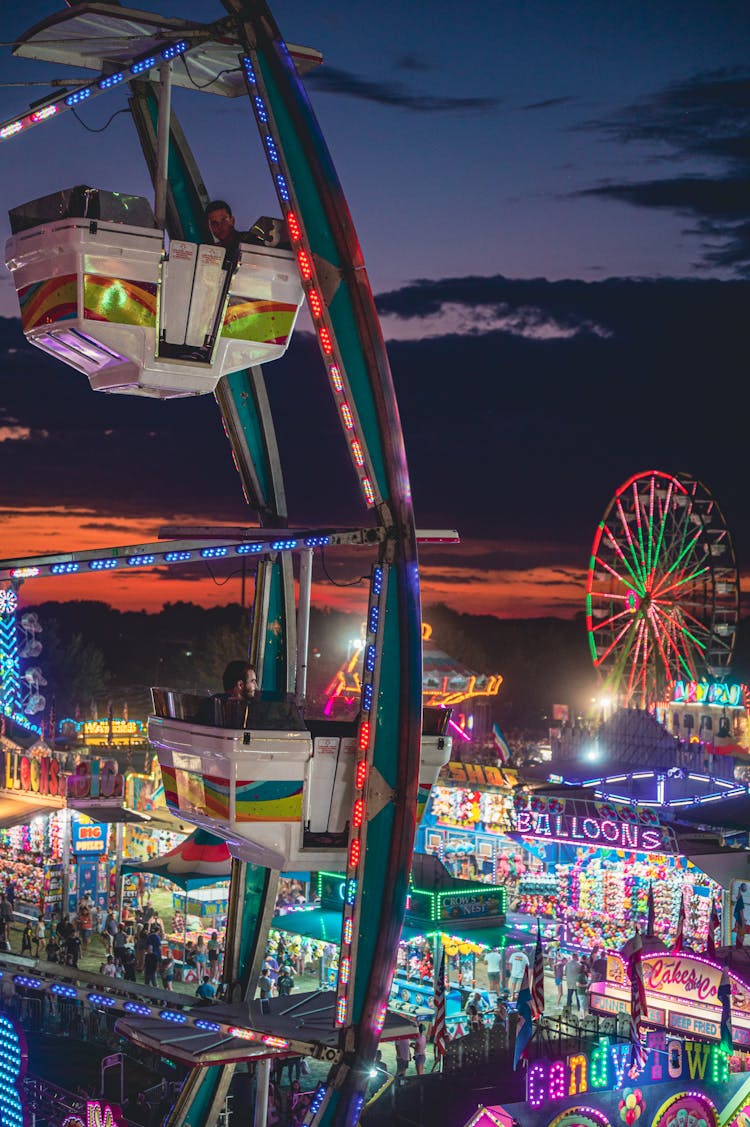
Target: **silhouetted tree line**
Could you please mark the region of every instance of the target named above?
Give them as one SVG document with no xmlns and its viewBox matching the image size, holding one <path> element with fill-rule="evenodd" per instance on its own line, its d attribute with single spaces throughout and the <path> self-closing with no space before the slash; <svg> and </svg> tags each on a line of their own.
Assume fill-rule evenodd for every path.
<svg viewBox="0 0 750 1127">
<path fill-rule="evenodd" d="M 94 700 L 101 716 L 111 698 L 116 714 L 126 699 L 132 716 L 144 715 L 149 708 L 149 686 L 162 685 L 178 689 L 215 691 L 227 660 L 246 654 L 251 625 L 250 612 L 235 604 L 207 609 L 185 601 L 167 605 L 158 613 L 119 611 L 100 601 L 72 602 L 47 602 L 24 609 L 36 610 L 43 628 L 43 651 L 38 660 L 48 681 L 47 700 L 54 699 L 57 718 L 74 713 L 77 705 L 85 715 Z M 587 713 L 599 687 L 592 667 L 582 613 L 571 619 L 544 618 L 508 619 L 459 613 L 443 604 L 426 607 L 424 615 L 433 628 L 432 640 L 438 647 L 478 673 L 501 673 L 504 679 L 496 704 L 496 717 L 503 726 L 544 732 L 553 703 L 569 704 L 573 712 Z M 350 639 L 359 636 L 362 624 L 358 615 L 313 607 L 311 619 L 308 693 L 318 700 L 345 658 Z M 750 680 L 750 631 L 739 630 L 733 680 Z"/>
</svg>

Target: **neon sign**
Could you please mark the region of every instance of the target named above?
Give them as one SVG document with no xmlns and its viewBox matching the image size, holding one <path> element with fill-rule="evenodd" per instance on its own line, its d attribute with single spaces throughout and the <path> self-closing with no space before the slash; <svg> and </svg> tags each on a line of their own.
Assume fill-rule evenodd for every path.
<svg viewBox="0 0 750 1127">
<path fill-rule="evenodd" d="M 61 1127 L 126 1127 L 119 1108 L 98 1101 L 88 1100 L 86 1106 L 86 1119 L 76 1115 L 66 1117 Z"/>
<path fill-rule="evenodd" d="M 122 799 L 124 795 L 124 776 L 118 773 L 116 761 L 102 760 L 81 761 L 76 767 L 75 772 L 66 778 L 66 795 L 68 799 L 81 800 Z"/>
<path fill-rule="evenodd" d="M 0 752 L 3 757 L 0 775 L 0 786 L 7 790 L 56 797 L 61 796 L 63 788 L 62 781 L 62 774 L 58 760 L 53 756 L 43 756 L 38 758 L 16 752 Z"/>
<path fill-rule="evenodd" d="M 568 843 L 584 844 L 649 852 L 672 853 L 676 851 L 673 834 L 670 827 L 654 826 L 648 827 L 641 824 L 621 820 L 574 816 L 563 814 L 537 813 L 530 811 L 514 811 L 510 833 Z"/>
<path fill-rule="evenodd" d="M 701 704 L 714 705 L 722 707 L 743 707 L 743 686 L 739 684 L 726 684 L 718 682 L 708 682 L 676 681 L 673 686 L 672 703 L 681 704 Z"/>
<path fill-rule="evenodd" d="M 527 1070 L 526 1101 L 535 1110 L 546 1104 L 597 1090 L 619 1090 L 629 1079 L 636 1079 L 639 1085 L 672 1081 L 707 1081 L 722 1083 L 729 1079 L 728 1054 L 719 1046 L 697 1041 L 675 1039 L 664 1033 L 651 1033 L 647 1036 L 645 1067 L 634 1076 L 631 1071 L 631 1042 L 612 1043 L 607 1037 L 602 1037 L 587 1051 L 580 1051 L 563 1059 L 534 1061 Z"/>
</svg>

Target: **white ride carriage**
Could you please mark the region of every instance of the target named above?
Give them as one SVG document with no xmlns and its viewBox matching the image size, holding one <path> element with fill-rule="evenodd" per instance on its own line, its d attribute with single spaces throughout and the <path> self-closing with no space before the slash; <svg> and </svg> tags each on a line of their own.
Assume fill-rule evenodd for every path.
<svg viewBox="0 0 750 1127">
<path fill-rule="evenodd" d="M 249 707 L 246 726 L 224 727 L 224 703 L 218 699 L 153 689 L 155 715 L 149 718 L 149 739 L 158 752 L 167 803 L 177 816 L 228 840 L 231 852 L 239 858 L 277 870 L 343 868 L 353 802 L 356 741 L 352 722 L 312 721 L 305 727 L 294 704 L 261 701 Z M 423 734 L 420 759 L 418 816 L 442 766 L 448 761 L 452 741 L 442 733 L 450 716 L 450 710 L 425 709 L 425 725 L 432 734 Z"/>
<path fill-rule="evenodd" d="M 220 247 L 173 240 L 168 244 L 146 199 L 79 186 L 32 202 L 10 211 L 13 235 L 6 243 L 5 258 L 18 294 L 23 330 L 29 342 L 87 375 L 93 390 L 167 398 L 212 392 L 223 375 L 277 359 L 286 351 L 304 295 L 292 251 L 279 246 L 242 244 L 234 254 Z M 279 240 L 280 221 L 268 220 L 259 224 L 270 242 Z"/>
</svg>

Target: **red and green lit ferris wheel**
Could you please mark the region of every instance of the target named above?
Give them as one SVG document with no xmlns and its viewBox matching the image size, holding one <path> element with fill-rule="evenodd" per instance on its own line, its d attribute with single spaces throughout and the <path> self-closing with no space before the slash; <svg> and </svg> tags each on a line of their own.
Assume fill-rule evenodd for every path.
<svg viewBox="0 0 750 1127">
<path fill-rule="evenodd" d="M 702 483 L 686 473 L 674 474 L 653 470 L 634 475 L 618 489 L 596 531 L 589 564 L 586 603 L 586 622 L 592 658 L 608 692 L 620 702 L 646 708 L 664 698 L 670 684 L 678 680 L 722 679 L 729 672 L 739 612 L 739 582 L 731 536 L 718 504 Z"/>
</svg>

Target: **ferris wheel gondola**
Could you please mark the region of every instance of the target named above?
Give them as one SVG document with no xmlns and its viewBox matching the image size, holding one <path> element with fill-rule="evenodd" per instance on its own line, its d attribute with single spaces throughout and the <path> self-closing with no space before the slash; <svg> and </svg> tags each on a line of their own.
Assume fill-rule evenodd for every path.
<svg viewBox="0 0 750 1127">
<path fill-rule="evenodd" d="M 678 680 L 724 679 L 729 672 L 739 613 L 739 583 L 731 536 L 718 504 L 703 483 L 689 475 L 650 471 L 631 476 L 617 491 L 597 529 L 590 557 L 586 602 L 586 623 L 593 662 L 604 683 L 605 690 L 621 703 L 647 708 L 664 698 L 669 685 Z"/>
</svg>

